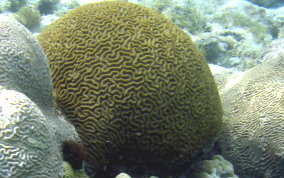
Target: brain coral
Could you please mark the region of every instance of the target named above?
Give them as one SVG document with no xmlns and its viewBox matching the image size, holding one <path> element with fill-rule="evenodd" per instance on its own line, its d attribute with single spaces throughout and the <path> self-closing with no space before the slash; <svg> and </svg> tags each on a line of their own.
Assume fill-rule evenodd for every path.
<svg viewBox="0 0 284 178">
<path fill-rule="evenodd" d="M 2 15 L 0 15 L 0 85 L 5 86 L 6 88 L 15 90 L 20 92 L 26 95 L 39 106 L 40 106 L 42 110 L 46 110 L 50 109 L 53 104 L 52 95 L 52 83 L 48 64 L 48 60 L 42 50 L 37 41 L 27 29 L 13 18 Z"/>
<path fill-rule="evenodd" d="M 61 152 L 61 146 L 57 141 L 55 132 L 48 122 L 48 120 L 34 103 L 24 95 L 14 90 L 8 90 L 0 86 L 0 166 L 0 177 L 13 177 L 46 178 L 63 176 L 63 162 Z"/>
<path fill-rule="evenodd" d="M 88 162 L 92 167 L 105 165 L 113 157 L 117 151 L 124 151 L 133 156 L 141 156 L 152 161 L 174 162 L 187 160 L 206 142 L 217 135 L 222 123 L 222 109 L 217 89 L 207 63 L 187 34 L 178 28 L 161 15 L 145 7 L 131 3 L 123 2 L 102 2 L 88 4 L 73 10 L 62 17 L 43 31 L 38 38 L 50 61 L 56 100 L 68 119 L 74 124 L 79 134 L 86 145 Z"/>
<path fill-rule="evenodd" d="M 261 177 L 278 178 L 284 175 L 284 106 L 283 102 L 284 92 L 284 75 L 283 71 L 284 67 L 283 39 L 280 43 L 276 43 L 264 57 L 267 61 L 239 75 L 229 78 L 223 87 L 221 87 L 220 92 L 224 107 L 224 127 L 220 136 L 219 140 L 224 157 L 233 163 L 239 176 L 244 177 L 257 178 Z"/>
</svg>

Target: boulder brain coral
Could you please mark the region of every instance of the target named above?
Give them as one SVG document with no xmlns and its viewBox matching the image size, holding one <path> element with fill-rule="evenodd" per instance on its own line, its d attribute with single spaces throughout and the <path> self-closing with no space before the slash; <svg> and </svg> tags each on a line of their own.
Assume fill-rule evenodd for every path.
<svg viewBox="0 0 284 178">
<path fill-rule="evenodd" d="M 222 119 L 222 109 L 217 89 L 207 63 L 187 34 L 171 23 L 161 15 L 145 7 L 136 4 L 124 2 L 101 2 L 99 3 L 91 3 L 77 8 L 66 14 L 43 31 L 38 38 L 50 61 L 56 101 L 67 117 L 75 126 L 86 146 L 88 163 L 92 166 L 100 167 L 106 164 L 110 158 L 114 158 L 116 151 L 126 152 L 130 155 L 142 156 L 152 161 L 174 162 L 188 160 L 205 143 L 216 136 L 221 127 Z"/>
<path fill-rule="evenodd" d="M 55 131 L 50 124 L 47 119 L 36 105 L 25 95 L 14 90 L 8 90 L 1 86 L 0 87 L 0 132 L 0 177 L 27 177 L 34 178 L 39 177 L 43 178 L 56 177 L 63 177 L 63 171 L 61 147 L 57 140 Z"/>
<path fill-rule="evenodd" d="M 52 81 L 49 68 L 48 61 L 43 51 L 38 42 L 26 28 L 14 19 L 8 16 L 0 15 L 0 84 L 8 89 L 12 89 L 22 93 L 29 97 L 32 101 L 36 103 L 41 109 L 45 111 L 51 109 L 53 105 L 52 90 Z"/>
<path fill-rule="evenodd" d="M 228 77 L 227 83 L 220 88 L 220 92 L 224 107 L 224 127 L 218 139 L 220 144 L 223 156 L 230 161 L 235 167 L 236 173 L 241 177 L 257 178 L 262 177 L 276 178 L 283 177 L 284 173 L 284 110 L 283 99 L 284 95 L 284 75 L 283 71 L 284 67 L 284 39 L 276 43 L 264 54 L 265 62 L 241 74 Z"/>
</svg>

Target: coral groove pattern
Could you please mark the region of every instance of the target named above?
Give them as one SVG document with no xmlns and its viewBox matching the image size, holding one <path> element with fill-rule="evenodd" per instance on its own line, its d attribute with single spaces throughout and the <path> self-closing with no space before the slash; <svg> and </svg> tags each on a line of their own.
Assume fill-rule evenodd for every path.
<svg viewBox="0 0 284 178">
<path fill-rule="evenodd" d="M 234 164 L 237 176 L 256 178 L 263 177 L 276 178 L 283 177 L 284 173 L 284 111 L 283 99 L 284 95 L 284 76 L 283 72 L 284 66 L 284 40 L 274 44 L 264 57 L 267 61 L 237 76 L 229 78 L 228 81 L 233 81 L 239 80 L 232 85 L 228 82 L 220 90 L 220 92 L 224 107 L 224 127 L 218 139 L 220 143 L 223 156 Z"/>
<path fill-rule="evenodd" d="M 23 94 L 13 90 L 8 90 L 0 86 L 0 154 L 0 177 L 22 177 L 39 178 L 62 177 L 63 175 L 62 155 L 56 136 L 55 131 L 49 123 L 47 118 L 43 114 L 34 102 L 31 101 L 28 97 Z"/>
<path fill-rule="evenodd" d="M 206 142 L 217 135 L 222 123 L 222 109 L 217 89 L 207 63 L 187 34 L 171 23 L 161 15 L 145 7 L 131 3 L 123 2 L 103 2 L 84 5 L 68 13 L 43 31 L 38 38 L 50 61 L 56 100 L 67 117 L 75 126 L 87 149 L 88 162 L 99 167 L 103 166 L 114 156 L 117 151 L 127 151 L 136 155 L 142 154 L 156 161 L 174 162 L 187 160 Z"/>
<path fill-rule="evenodd" d="M 38 42 L 32 34 L 22 25 L 13 18 L 4 15 L 0 15 L 0 84 L 8 89 L 12 89 L 22 93 L 28 96 L 28 97 L 45 111 L 51 109 L 53 105 L 52 90 L 52 81 L 48 64 L 48 60 Z"/>
<path fill-rule="evenodd" d="M 66 121 L 62 114 L 54 106 L 54 101 L 52 95 L 52 81 L 47 58 L 44 54 L 42 49 L 37 41 L 29 31 L 22 25 L 14 19 L 8 16 L 0 15 L 0 177 L 5 177 L 54 178 L 63 176 L 63 157 L 61 147 L 62 142 L 66 140 L 80 141 L 73 125 Z"/>
</svg>

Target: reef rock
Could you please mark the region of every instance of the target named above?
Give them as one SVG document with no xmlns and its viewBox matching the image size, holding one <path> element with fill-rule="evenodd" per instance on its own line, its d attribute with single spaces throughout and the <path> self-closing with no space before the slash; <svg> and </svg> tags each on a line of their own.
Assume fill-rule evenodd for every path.
<svg viewBox="0 0 284 178">
<path fill-rule="evenodd" d="M 201 162 L 194 166 L 194 169 L 193 169 L 195 173 L 189 177 L 196 178 L 237 178 L 239 177 L 235 175 L 233 166 L 230 162 L 226 160 L 220 155 L 214 155 L 211 160 L 205 160 Z"/>
<path fill-rule="evenodd" d="M 275 8 L 279 7 L 284 6 L 284 4 L 283 0 L 246 0 L 248 1 L 259 6 L 265 7 L 268 8 Z"/>
<path fill-rule="evenodd" d="M 196 5 L 204 15 L 206 20 L 206 29 L 204 29 L 204 33 L 195 34 L 195 42 L 202 50 L 208 62 L 226 67 L 232 67 L 237 68 L 240 70 L 246 70 L 260 63 L 261 52 L 271 43 L 271 41 L 279 36 L 279 30 L 277 25 L 277 21 L 273 20 L 269 15 L 266 9 L 254 5 L 245 1 L 228 1 L 218 4 L 217 1 L 211 3 L 211 6 L 204 10 L 201 6 L 208 2 L 200 1 L 198 4 L 196 1 Z"/>
</svg>

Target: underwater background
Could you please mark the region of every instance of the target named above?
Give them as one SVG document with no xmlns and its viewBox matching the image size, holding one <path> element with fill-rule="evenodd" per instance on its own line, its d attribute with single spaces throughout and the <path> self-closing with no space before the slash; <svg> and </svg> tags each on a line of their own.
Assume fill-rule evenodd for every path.
<svg viewBox="0 0 284 178">
<path fill-rule="evenodd" d="M 284 44 L 284 0 L 209 0 L 205 1 L 191 0 L 125 0 L 129 2 L 142 5 L 160 13 L 191 37 L 192 41 L 196 44 L 208 63 L 216 83 L 223 107 L 223 126 L 214 142 L 206 145 L 195 156 L 192 165 L 180 172 L 173 175 L 162 174 L 163 170 L 159 169 L 157 175 L 155 171 L 151 171 L 147 165 L 139 164 L 133 167 L 129 164 L 121 165 L 111 165 L 109 170 L 96 177 L 115 177 L 119 178 L 138 177 L 172 177 L 215 178 L 284 178 Z M 0 11 L 3 15 L 13 17 L 22 24 L 37 38 L 44 29 L 68 12 L 77 7 L 94 2 L 102 2 L 98 0 L 0 0 Z M 69 165 L 63 168 L 72 173 L 68 174 L 58 171 L 66 177 L 87 177 L 84 172 L 73 172 Z M 71 131 L 67 130 L 65 134 L 69 140 L 79 140 L 70 125 Z M 0 169 L 6 165 L 1 160 L 0 154 Z M 44 138 L 52 140 L 57 136 L 51 134 L 50 138 Z M 0 96 L 5 97 L 0 86 Z M 47 107 L 39 105 L 43 101 L 34 102 L 41 107 Z M 41 111 L 46 115 L 53 115 L 46 111 Z M 6 100 L 1 101 L 4 107 Z M 48 133 L 54 132 L 46 128 Z M 6 173 L 1 174 L 10 177 Z M 44 85 L 42 88 L 49 88 Z"/>
</svg>

